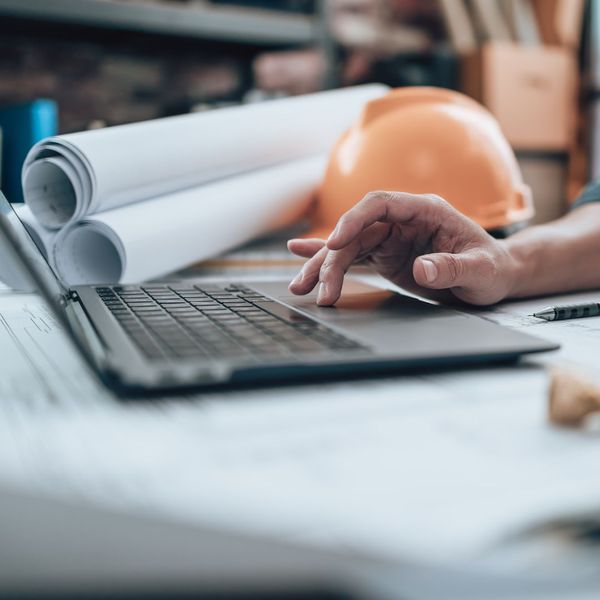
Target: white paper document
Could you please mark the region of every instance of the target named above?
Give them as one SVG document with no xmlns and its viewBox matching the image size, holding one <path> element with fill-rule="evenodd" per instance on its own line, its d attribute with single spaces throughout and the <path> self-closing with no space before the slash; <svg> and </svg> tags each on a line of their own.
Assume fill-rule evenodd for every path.
<svg viewBox="0 0 600 600">
<path fill-rule="evenodd" d="M 42 303 L 33 296 L 0 296 L 0 357 L 6 367 L 0 390 L 0 477 L 33 488 L 113 506 L 236 530 L 254 532 L 330 547 L 361 550 L 383 558 L 454 562 L 481 556 L 520 533 L 557 516 L 600 508 L 600 481 L 594 475 L 600 458 L 600 444 L 595 436 L 551 428 L 546 419 L 546 372 L 535 360 L 517 366 L 369 381 L 207 394 L 143 403 L 119 403 L 92 378 Z"/>
<path fill-rule="evenodd" d="M 482 310 L 479 314 L 500 324 L 525 329 L 531 334 L 562 344 L 561 349 L 552 355 L 553 361 L 563 366 L 575 366 L 600 377 L 600 318 L 595 317 L 549 322 L 530 316 L 535 312 L 539 311 L 548 306 L 557 306 L 575 304 L 581 304 L 600 301 L 600 292 L 592 291 L 555 296 L 550 299 L 546 298 L 538 298 L 504 303 L 490 311 Z"/>
</svg>

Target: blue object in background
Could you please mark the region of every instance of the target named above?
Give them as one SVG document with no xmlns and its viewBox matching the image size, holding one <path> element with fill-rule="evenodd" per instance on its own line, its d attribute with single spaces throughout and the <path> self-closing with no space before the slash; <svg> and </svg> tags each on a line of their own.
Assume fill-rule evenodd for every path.
<svg viewBox="0 0 600 600">
<path fill-rule="evenodd" d="M 0 185 L 6 196 L 12 202 L 23 202 L 21 179 L 21 169 L 28 151 L 37 142 L 44 138 L 57 134 L 58 128 L 58 109 L 55 101 L 46 99 L 39 99 L 22 105 L 0 108 L 0 127 L 2 131 L 2 166 L 1 170 L 2 178 Z"/>
</svg>

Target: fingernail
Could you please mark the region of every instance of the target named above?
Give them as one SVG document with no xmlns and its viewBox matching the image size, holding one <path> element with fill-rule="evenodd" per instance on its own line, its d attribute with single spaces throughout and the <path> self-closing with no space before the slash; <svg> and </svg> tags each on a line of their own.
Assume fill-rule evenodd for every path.
<svg viewBox="0 0 600 600">
<path fill-rule="evenodd" d="M 426 280 L 429 283 L 433 283 L 436 279 L 438 275 L 438 270 L 435 264 L 431 261 L 426 259 L 422 259 L 422 263 L 425 274 Z"/>
<path fill-rule="evenodd" d="M 324 300 L 324 299 L 327 295 L 327 287 L 325 283 L 320 283 L 318 292 L 317 297 L 317 304 L 321 304 Z"/>
<path fill-rule="evenodd" d="M 302 272 L 298 273 L 291 282 L 290 285 L 294 285 L 298 284 L 302 281 L 303 277 L 303 272 L 301 271 Z"/>
</svg>

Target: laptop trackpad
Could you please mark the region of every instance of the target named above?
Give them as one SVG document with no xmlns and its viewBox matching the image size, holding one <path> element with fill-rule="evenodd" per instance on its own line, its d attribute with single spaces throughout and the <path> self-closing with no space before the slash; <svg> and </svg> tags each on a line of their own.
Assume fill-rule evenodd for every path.
<svg viewBox="0 0 600 600">
<path fill-rule="evenodd" d="M 314 292 L 306 296 L 295 296 L 289 293 L 282 284 L 261 284 L 258 288 L 288 305 L 315 316 L 320 320 L 347 326 L 362 323 L 372 324 L 375 320 L 409 321 L 414 323 L 425 320 L 437 319 L 461 314 L 454 311 L 393 292 L 377 288 L 351 280 L 347 280 L 344 285 L 342 296 L 333 307 L 320 307 L 316 305 L 316 293 Z"/>
<path fill-rule="evenodd" d="M 284 282 L 260 283 L 251 287 L 276 299 L 283 303 L 334 327 L 338 327 L 354 338 L 367 344 L 381 353 L 410 357 L 423 356 L 450 356 L 496 352 L 500 348 L 513 350 L 522 346 L 524 337 L 508 328 L 502 328 L 491 322 L 445 307 L 432 304 L 396 293 L 366 285 L 349 279 L 345 284 L 342 296 L 334 307 L 318 307 L 315 302 L 317 296 L 314 292 L 306 296 L 295 296 L 289 293 Z"/>
</svg>

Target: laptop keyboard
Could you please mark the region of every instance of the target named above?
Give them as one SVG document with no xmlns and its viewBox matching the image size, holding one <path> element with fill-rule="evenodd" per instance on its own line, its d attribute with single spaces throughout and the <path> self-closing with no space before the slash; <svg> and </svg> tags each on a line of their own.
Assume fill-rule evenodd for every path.
<svg viewBox="0 0 600 600">
<path fill-rule="evenodd" d="M 287 359 L 301 353 L 341 351 L 368 351 L 365 347 L 335 331 L 242 285 L 211 286 L 173 285 L 161 285 L 97 287 L 96 292 L 122 327 L 149 359 L 228 358 L 255 358 L 260 355 L 276 355 Z"/>
</svg>

